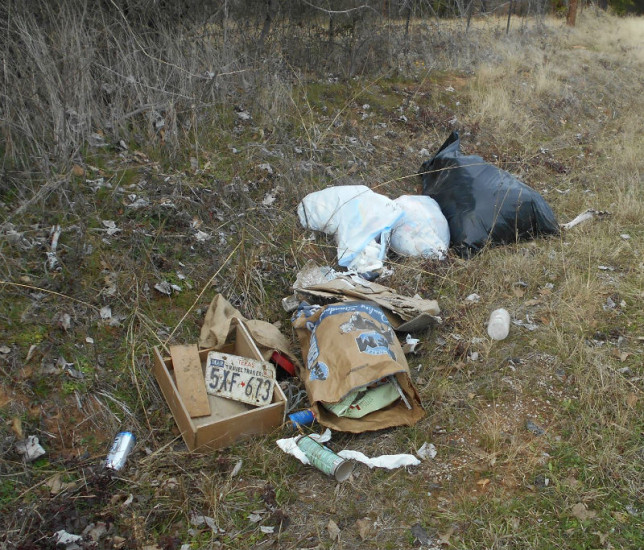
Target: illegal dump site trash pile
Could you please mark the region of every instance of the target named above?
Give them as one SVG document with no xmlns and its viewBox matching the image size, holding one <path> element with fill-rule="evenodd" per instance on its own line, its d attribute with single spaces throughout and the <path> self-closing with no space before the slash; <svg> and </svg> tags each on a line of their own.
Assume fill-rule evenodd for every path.
<svg viewBox="0 0 644 550">
<path fill-rule="evenodd" d="M 438 302 L 418 296 L 405 296 L 374 281 L 384 272 L 388 252 L 444 261 L 450 244 L 462 256 L 471 257 L 489 243 L 496 245 L 560 231 L 553 214 L 543 197 L 503 171 L 483 162 L 480 157 L 460 155 L 458 134 L 453 133 L 432 159 L 421 166 L 424 196 L 405 195 L 392 200 L 363 186 L 351 185 L 329 188 L 306 195 L 297 208 L 302 228 L 319 231 L 336 238 L 338 264 L 349 271 L 342 272 L 310 262 L 297 274 L 292 295 L 283 299 L 284 308 L 292 314 L 292 325 L 299 342 L 301 359 L 278 328 L 268 322 L 244 318 L 222 295 L 216 295 L 206 313 L 198 345 L 171 346 L 169 359 L 157 348 L 155 374 L 189 450 L 218 449 L 257 434 L 268 433 L 281 425 L 302 432 L 297 436 L 280 439 L 276 444 L 285 452 L 343 482 L 351 477 L 355 460 L 372 467 L 393 468 L 416 466 L 421 462 L 407 453 L 369 458 L 356 449 L 336 453 L 324 445 L 332 439 L 329 429 L 357 434 L 416 424 L 426 413 L 419 392 L 413 384 L 405 354 L 423 343 L 413 335 L 442 324 Z M 510 332 L 510 313 L 501 307 L 491 313 L 487 331 L 492 340 L 504 340 Z M 306 399 L 289 399 L 293 385 L 305 388 Z M 428 451 L 426 441 L 418 456 L 435 458 L 436 450 Z M 313 432 L 321 426 L 327 429 L 321 437 Z"/>
</svg>

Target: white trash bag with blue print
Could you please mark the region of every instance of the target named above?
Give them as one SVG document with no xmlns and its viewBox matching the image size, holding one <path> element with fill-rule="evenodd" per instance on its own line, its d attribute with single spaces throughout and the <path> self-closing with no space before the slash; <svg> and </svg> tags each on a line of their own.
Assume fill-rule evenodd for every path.
<svg viewBox="0 0 644 550">
<path fill-rule="evenodd" d="M 374 192 L 364 185 L 349 185 L 332 187 L 309 194 L 299 203 L 297 211 L 300 222 L 303 227 L 334 236 L 337 244 L 338 265 L 362 273 L 380 270 L 386 257 L 391 230 L 403 216 L 403 211 L 395 202 L 385 196 Z"/>
</svg>

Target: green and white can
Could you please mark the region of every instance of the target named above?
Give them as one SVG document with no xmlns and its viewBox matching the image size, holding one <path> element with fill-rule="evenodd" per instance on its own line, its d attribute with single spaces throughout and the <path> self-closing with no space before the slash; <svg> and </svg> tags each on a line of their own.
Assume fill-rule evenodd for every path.
<svg viewBox="0 0 644 550">
<path fill-rule="evenodd" d="M 300 436 L 296 442 L 297 446 L 303 451 L 312 465 L 324 473 L 334 477 L 339 482 L 347 480 L 354 468 L 354 463 L 341 457 L 323 445 L 319 443 L 310 437 L 306 436 Z"/>
</svg>

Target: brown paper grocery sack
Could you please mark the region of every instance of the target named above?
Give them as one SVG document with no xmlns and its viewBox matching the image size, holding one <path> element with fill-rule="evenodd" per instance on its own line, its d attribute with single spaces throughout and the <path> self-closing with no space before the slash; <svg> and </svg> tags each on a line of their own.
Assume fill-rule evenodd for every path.
<svg viewBox="0 0 644 550">
<path fill-rule="evenodd" d="M 409 377 L 409 370 L 403 351 L 382 309 L 373 303 L 360 301 L 318 306 L 301 305 L 294 317 L 293 324 L 301 344 L 304 363 L 300 375 L 305 385 L 314 413 L 320 424 L 336 430 L 357 433 L 404 425 L 414 425 L 425 413 L 420 398 Z M 395 375 L 412 408 L 408 409 L 401 399 L 387 407 L 360 418 L 339 417 L 326 410 L 320 402 L 336 403 L 354 390 L 368 386 L 389 375 Z"/>
<path fill-rule="evenodd" d="M 270 360 L 274 351 L 278 351 L 290 359 L 293 363 L 299 367 L 299 362 L 288 341 L 278 328 L 270 323 L 259 320 L 248 320 L 221 295 L 217 294 L 213 299 L 207 311 L 201 330 L 199 341 L 199 348 L 212 348 L 219 349 L 227 342 L 234 331 L 233 319 L 240 319 L 245 322 L 247 328 L 265 360 Z"/>
</svg>

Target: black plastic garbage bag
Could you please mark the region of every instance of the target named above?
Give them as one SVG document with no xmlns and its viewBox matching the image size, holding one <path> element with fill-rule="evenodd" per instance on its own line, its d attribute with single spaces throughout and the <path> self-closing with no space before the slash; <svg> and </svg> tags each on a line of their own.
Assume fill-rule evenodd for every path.
<svg viewBox="0 0 644 550">
<path fill-rule="evenodd" d="M 551 208 L 539 193 L 521 182 L 509 173 L 485 162 L 481 157 L 474 155 L 463 155 L 460 151 L 460 139 L 457 132 L 453 132 L 432 159 L 423 163 L 420 171 L 424 193 L 437 201 L 449 224 L 451 245 L 460 256 L 469 257 L 477 253 L 487 244 L 505 244 L 541 235 L 559 234 L 559 227 Z"/>
</svg>

